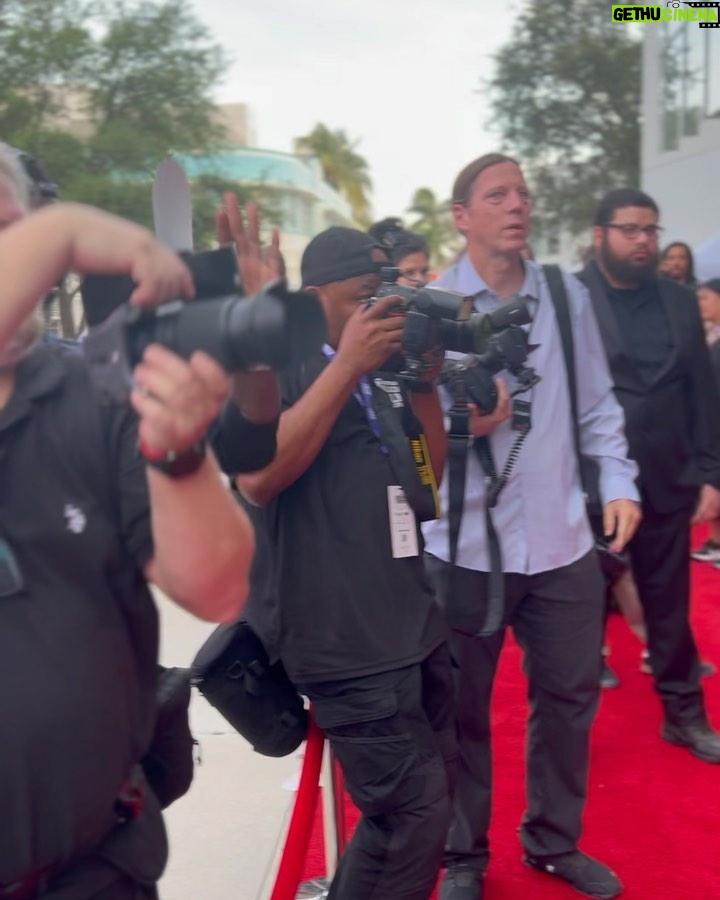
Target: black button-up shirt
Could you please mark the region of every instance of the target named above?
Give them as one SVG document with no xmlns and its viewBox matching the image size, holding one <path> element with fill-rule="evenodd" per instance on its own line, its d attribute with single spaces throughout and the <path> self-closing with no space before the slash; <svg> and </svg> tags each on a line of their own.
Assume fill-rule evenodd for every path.
<svg viewBox="0 0 720 900">
<path fill-rule="evenodd" d="M 23 583 L 14 594 L 0 597 L 0 799 L 4 825 L 0 830 L 0 885 L 13 883 L 35 869 L 66 862 L 99 842 L 114 821 L 113 806 L 119 788 L 148 747 L 154 726 L 158 631 L 157 613 L 142 571 L 153 552 L 145 465 L 136 452 L 137 432 L 135 416 L 128 408 L 100 410 L 81 353 L 63 346 L 39 345 L 18 368 L 14 392 L 0 415 L 0 533 L 16 559 Z M 121 854 L 135 853 L 135 841 L 125 836 Z"/>
<path fill-rule="evenodd" d="M 674 346 L 672 333 L 658 288 L 657 281 L 653 280 L 633 289 L 619 289 L 608 286 L 607 293 L 611 308 L 616 318 L 630 357 L 633 361 L 641 378 L 648 384 L 652 384 L 673 353 Z"/>
</svg>

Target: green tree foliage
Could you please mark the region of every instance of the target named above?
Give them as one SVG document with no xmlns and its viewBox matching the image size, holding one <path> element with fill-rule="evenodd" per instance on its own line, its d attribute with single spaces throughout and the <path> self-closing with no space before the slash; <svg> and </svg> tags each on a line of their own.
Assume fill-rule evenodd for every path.
<svg viewBox="0 0 720 900">
<path fill-rule="evenodd" d="M 92 85 L 91 108 L 98 127 L 92 142 L 95 155 L 101 165 L 108 159 L 116 160 L 119 151 L 124 162 L 135 166 L 154 165 L 170 150 L 198 151 L 211 147 L 222 135 L 213 121 L 209 93 L 225 70 L 226 62 L 222 49 L 210 42 L 205 27 L 195 19 L 186 0 L 168 0 L 162 4 L 146 2 L 129 6 L 110 4 L 106 30 L 98 46 L 98 71 Z"/>
<path fill-rule="evenodd" d="M 297 144 L 317 157 L 322 167 L 324 179 L 336 190 L 343 195 L 352 208 L 354 217 L 358 223 L 366 227 L 370 224 L 370 211 L 368 194 L 372 187 L 367 160 L 357 152 L 357 141 L 351 141 L 343 130 L 332 130 L 319 122 L 309 134 L 298 139 Z"/>
<path fill-rule="evenodd" d="M 574 232 L 588 227 L 597 198 L 608 189 L 619 186 L 637 186 L 639 179 L 641 68 L 641 43 L 631 25 L 612 22 L 609 5 L 592 0 L 524 0 L 514 37 L 495 55 L 496 70 L 488 86 L 493 111 L 492 124 L 500 130 L 506 151 L 517 156 L 532 184 L 536 199 L 536 211 L 541 228 L 554 231 L 562 227 Z"/>
<path fill-rule="evenodd" d="M 449 201 L 440 201 L 432 189 L 425 187 L 415 190 L 410 206 L 407 211 L 413 217 L 408 223 L 408 229 L 422 235 L 427 242 L 433 265 L 441 265 L 454 251 L 458 244 L 458 238 L 451 215 Z"/>
<path fill-rule="evenodd" d="M 106 2 L 95 0 L 0 0 L 0 137 L 34 155 L 59 186 L 62 198 L 95 204 L 148 226 L 152 225 L 151 183 L 156 166 L 169 152 L 207 154 L 218 148 L 224 135 L 214 119 L 211 92 L 227 65 L 224 55 L 192 13 L 188 0 Z M 198 243 L 206 245 L 213 234 L 213 216 L 209 205 L 218 198 L 218 181 L 201 179 L 194 187 L 197 203 L 195 232 Z M 233 182 L 223 182 L 222 188 L 250 196 Z"/>
</svg>

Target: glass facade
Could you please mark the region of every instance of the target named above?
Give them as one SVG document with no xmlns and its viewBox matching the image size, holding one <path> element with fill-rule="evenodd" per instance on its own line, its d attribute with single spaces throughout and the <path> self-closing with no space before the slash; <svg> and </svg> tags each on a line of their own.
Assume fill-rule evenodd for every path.
<svg viewBox="0 0 720 900">
<path fill-rule="evenodd" d="M 660 32 L 662 124 L 661 149 L 667 151 L 677 149 L 681 138 L 698 134 L 704 116 L 720 115 L 720 34 L 715 29 L 703 29 L 685 22 L 666 21 L 659 23 Z"/>
<path fill-rule="evenodd" d="M 720 30 L 711 35 L 707 33 L 707 62 L 706 66 L 707 80 L 706 105 L 706 116 L 711 117 L 720 117 Z"/>
</svg>

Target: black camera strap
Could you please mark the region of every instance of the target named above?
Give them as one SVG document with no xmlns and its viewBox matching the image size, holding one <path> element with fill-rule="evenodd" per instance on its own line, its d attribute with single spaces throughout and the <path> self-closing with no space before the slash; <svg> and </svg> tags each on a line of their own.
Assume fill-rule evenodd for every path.
<svg viewBox="0 0 720 900">
<path fill-rule="evenodd" d="M 490 564 L 487 607 L 485 623 L 476 636 L 488 636 L 496 633 L 501 629 L 505 610 L 505 593 L 502 550 L 492 513 L 517 461 L 523 444 L 530 430 L 530 404 L 523 401 L 515 401 L 514 419 L 513 426 L 518 432 L 502 471 L 499 476 L 489 440 L 485 437 L 472 439 L 469 433 L 469 413 L 466 400 L 462 399 L 454 404 L 449 413 L 450 421 L 448 461 L 448 510 L 450 565 L 450 590 L 453 590 L 453 574 L 457 559 L 459 535 L 463 512 L 466 481 L 468 444 L 472 440 L 472 448 L 486 476 L 486 491 L 485 514 L 488 554 Z"/>
<path fill-rule="evenodd" d="M 563 279 L 561 269 L 555 265 L 544 265 L 543 269 L 554 308 L 561 340 L 567 379 L 571 412 L 573 444 L 578 463 L 583 490 L 586 490 L 580 445 L 577 392 L 577 386 L 574 343 L 568 298 Z"/>
<path fill-rule="evenodd" d="M 420 422 L 413 412 L 408 402 L 405 390 L 400 380 L 391 373 L 375 372 L 370 377 L 374 412 L 377 418 L 381 441 L 387 452 L 392 470 L 418 520 L 422 522 L 437 519 L 441 513 L 437 488 L 426 439 Z"/>
<path fill-rule="evenodd" d="M 554 308 L 560 335 L 566 372 L 570 405 L 572 437 L 578 468 L 580 483 L 585 499 L 587 511 L 590 516 L 603 514 L 599 493 L 599 475 L 597 467 L 592 460 L 582 454 L 581 448 L 575 355 L 575 350 L 568 296 L 560 267 L 553 265 L 544 265 L 543 269 Z"/>
</svg>

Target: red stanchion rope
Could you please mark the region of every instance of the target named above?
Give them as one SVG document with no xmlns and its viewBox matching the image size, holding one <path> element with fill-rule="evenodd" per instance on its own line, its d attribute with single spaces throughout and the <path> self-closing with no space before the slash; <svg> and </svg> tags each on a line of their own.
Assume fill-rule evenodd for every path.
<svg viewBox="0 0 720 900">
<path fill-rule="evenodd" d="M 299 888 L 308 850 L 317 808 L 324 744 L 324 736 L 311 715 L 306 743 L 304 758 L 298 789 L 287 834 L 285 845 L 270 900 L 295 900 Z"/>
</svg>

